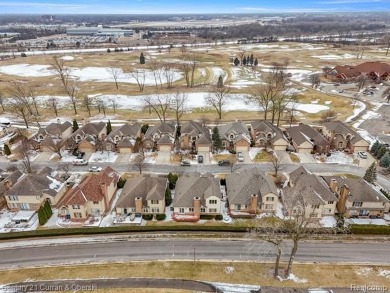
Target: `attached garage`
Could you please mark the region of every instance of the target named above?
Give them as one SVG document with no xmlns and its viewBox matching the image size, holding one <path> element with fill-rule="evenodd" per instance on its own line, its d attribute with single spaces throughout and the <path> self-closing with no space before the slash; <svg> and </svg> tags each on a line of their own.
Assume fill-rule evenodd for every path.
<svg viewBox="0 0 390 293">
<path fill-rule="evenodd" d="M 249 146 L 236 146 L 236 152 L 249 151 Z"/>
<path fill-rule="evenodd" d="M 197 149 L 198 152 L 208 152 L 210 151 L 210 147 L 208 146 L 198 146 Z"/>
<path fill-rule="evenodd" d="M 159 151 L 163 151 L 170 152 L 171 150 L 171 146 L 169 145 L 159 145 L 158 147 Z"/>
<path fill-rule="evenodd" d="M 364 151 L 368 151 L 369 147 L 369 143 L 367 141 L 363 140 L 362 140 L 360 141 L 359 141 L 353 144 L 353 151 L 355 152 Z"/>
</svg>

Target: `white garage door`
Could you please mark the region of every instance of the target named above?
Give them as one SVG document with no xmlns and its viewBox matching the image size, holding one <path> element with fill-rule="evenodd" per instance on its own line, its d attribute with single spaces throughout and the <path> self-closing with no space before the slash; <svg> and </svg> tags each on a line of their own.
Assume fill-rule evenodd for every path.
<svg viewBox="0 0 390 293">
<path fill-rule="evenodd" d="M 159 146 L 159 150 L 161 151 L 165 151 L 170 152 L 171 151 L 171 147 L 170 146 L 162 145 L 163 146 Z"/>
<path fill-rule="evenodd" d="M 237 152 L 242 151 L 247 151 L 250 149 L 248 147 L 244 146 L 237 146 L 236 149 Z"/>
<path fill-rule="evenodd" d="M 209 152 L 209 147 L 201 146 L 203 147 L 199 146 L 201 147 L 198 147 L 198 152 Z"/>
<path fill-rule="evenodd" d="M 299 148 L 298 151 L 298 153 L 303 153 L 310 154 L 312 150 L 310 147 L 310 149 L 308 148 Z"/>
</svg>

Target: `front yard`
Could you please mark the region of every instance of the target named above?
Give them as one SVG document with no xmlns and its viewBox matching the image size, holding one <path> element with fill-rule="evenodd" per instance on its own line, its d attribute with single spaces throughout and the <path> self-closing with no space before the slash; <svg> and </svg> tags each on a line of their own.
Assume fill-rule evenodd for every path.
<svg viewBox="0 0 390 293">
<path fill-rule="evenodd" d="M 259 151 L 256 155 L 254 159 L 254 162 L 271 162 L 272 158 L 272 155 L 265 150 L 260 150 L 262 151 Z"/>
</svg>

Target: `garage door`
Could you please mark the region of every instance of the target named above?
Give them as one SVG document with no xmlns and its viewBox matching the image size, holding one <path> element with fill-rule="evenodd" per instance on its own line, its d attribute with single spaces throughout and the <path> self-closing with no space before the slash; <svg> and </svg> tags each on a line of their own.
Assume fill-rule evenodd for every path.
<svg viewBox="0 0 390 293">
<path fill-rule="evenodd" d="M 274 145 L 274 149 L 275 151 L 278 150 L 284 150 L 285 151 L 286 150 L 286 146 L 284 145 Z"/>
<path fill-rule="evenodd" d="M 166 145 L 161 145 L 163 146 L 159 146 L 159 150 L 161 151 L 165 151 L 170 152 L 171 151 L 171 147 Z"/>
<path fill-rule="evenodd" d="M 209 147 L 200 146 L 197 148 L 198 152 L 209 152 Z"/>
<path fill-rule="evenodd" d="M 355 146 L 354 148 L 354 152 L 365 151 L 367 151 L 367 147 L 365 146 Z"/>
<path fill-rule="evenodd" d="M 249 149 L 249 147 L 245 146 L 237 146 L 236 149 L 237 152 L 242 151 L 248 151 Z"/>
<path fill-rule="evenodd" d="M 298 153 L 303 153 L 310 154 L 312 152 L 312 148 L 308 149 L 310 148 L 299 148 L 298 151 Z"/>
</svg>

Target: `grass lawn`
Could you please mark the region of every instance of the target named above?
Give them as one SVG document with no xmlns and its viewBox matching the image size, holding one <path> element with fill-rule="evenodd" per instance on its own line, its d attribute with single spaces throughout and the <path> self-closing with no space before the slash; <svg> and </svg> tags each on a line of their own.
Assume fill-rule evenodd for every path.
<svg viewBox="0 0 390 293">
<path fill-rule="evenodd" d="M 270 155 L 267 151 L 263 150 L 259 152 L 258 152 L 255 157 L 254 160 L 256 162 L 271 162 L 272 156 L 273 155 Z"/>
<path fill-rule="evenodd" d="M 299 157 L 295 154 L 293 153 L 289 153 L 290 158 L 293 163 L 300 163 L 300 161 Z"/>
<path fill-rule="evenodd" d="M 228 160 L 232 162 L 235 162 L 236 158 L 236 155 L 232 154 L 214 154 L 213 157 L 214 160 L 218 162 L 219 161 L 224 160 Z"/>
<path fill-rule="evenodd" d="M 165 278 L 178 278 L 216 282 L 220 282 L 284 287 L 345 287 L 350 288 L 350 284 L 358 284 L 377 285 L 390 287 L 390 279 L 385 276 L 389 272 L 390 266 L 369 266 L 322 264 L 294 264 L 292 273 L 300 279 L 305 279 L 306 283 L 296 283 L 290 280 L 281 282 L 272 278 L 272 272 L 273 264 L 268 263 L 248 262 L 213 262 L 199 261 L 195 262 L 189 261 L 153 261 L 151 262 L 135 262 L 104 264 L 95 264 L 91 270 L 91 265 L 78 265 L 58 267 L 50 267 L 4 270 L 0 273 L 0 283 L 5 284 L 29 280 L 72 279 L 107 278 L 136 277 Z M 223 272 L 227 266 L 234 267 L 234 272 L 230 274 Z M 286 264 L 282 263 L 281 268 L 286 268 Z M 135 292 L 133 291 L 119 291 L 123 292 Z M 149 291 L 136 291 L 140 292 L 151 292 Z M 103 291 L 107 292 L 117 292 L 115 291 Z M 381 271 L 383 276 L 379 275 Z"/>
</svg>

